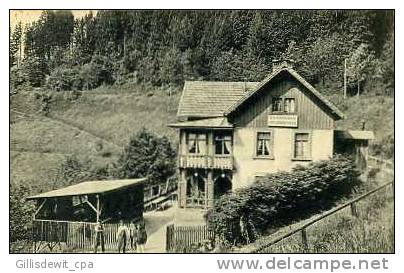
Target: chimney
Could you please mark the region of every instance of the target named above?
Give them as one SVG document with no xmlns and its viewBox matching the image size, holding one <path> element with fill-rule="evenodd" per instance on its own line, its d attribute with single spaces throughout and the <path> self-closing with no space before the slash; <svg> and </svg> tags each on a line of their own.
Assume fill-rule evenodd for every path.
<svg viewBox="0 0 404 273">
<path fill-rule="evenodd" d="M 283 59 L 273 60 L 272 63 L 272 72 L 276 71 L 283 68 L 293 68 L 295 61 L 291 59 L 281 58 Z"/>
</svg>

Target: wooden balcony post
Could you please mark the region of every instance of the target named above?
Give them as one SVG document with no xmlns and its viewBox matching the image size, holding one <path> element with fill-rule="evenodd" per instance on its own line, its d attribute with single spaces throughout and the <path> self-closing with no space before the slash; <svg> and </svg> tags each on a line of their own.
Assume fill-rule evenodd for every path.
<svg viewBox="0 0 404 273">
<path fill-rule="evenodd" d="M 186 206 L 186 172 L 184 169 L 180 169 L 180 177 L 178 193 L 179 193 L 178 199 L 179 203 L 179 206 L 185 208 Z"/>
<path fill-rule="evenodd" d="M 207 206 L 208 208 L 212 208 L 214 204 L 214 186 L 213 175 L 213 171 L 211 170 L 208 171 L 207 184 L 207 190 L 206 194 L 207 198 Z"/>
<path fill-rule="evenodd" d="M 100 199 L 98 193 L 96 196 L 96 211 L 97 209 L 96 216 L 96 222 L 98 223 L 100 219 Z"/>
</svg>

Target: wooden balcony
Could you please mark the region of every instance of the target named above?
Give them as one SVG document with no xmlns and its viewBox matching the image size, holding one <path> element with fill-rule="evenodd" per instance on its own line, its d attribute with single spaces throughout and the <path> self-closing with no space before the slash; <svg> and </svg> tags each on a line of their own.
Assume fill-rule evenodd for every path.
<svg viewBox="0 0 404 273">
<path fill-rule="evenodd" d="M 233 157 L 230 155 L 215 155 L 213 156 L 209 155 L 205 155 L 190 154 L 186 155 L 179 155 L 179 166 L 182 168 L 195 168 L 210 169 L 214 169 L 233 170 Z"/>
</svg>

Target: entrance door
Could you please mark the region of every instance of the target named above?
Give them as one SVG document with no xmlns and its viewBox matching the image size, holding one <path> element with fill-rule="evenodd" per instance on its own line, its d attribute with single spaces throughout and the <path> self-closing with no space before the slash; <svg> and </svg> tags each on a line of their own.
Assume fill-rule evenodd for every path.
<svg viewBox="0 0 404 273">
<path fill-rule="evenodd" d="M 217 199 L 224 194 L 232 189 L 232 184 L 231 179 L 228 175 L 222 174 L 221 174 L 215 179 L 214 184 L 214 198 Z"/>
<path fill-rule="evenodd" d="M 204 207 L 205 205 L 205 184 L 206 178 L 202 172 L 198 172 L 197 171 L 193 172 L 190 172 L 187 178 L 186 195 L 187 203 L 187 207 Z"/>
</svg>

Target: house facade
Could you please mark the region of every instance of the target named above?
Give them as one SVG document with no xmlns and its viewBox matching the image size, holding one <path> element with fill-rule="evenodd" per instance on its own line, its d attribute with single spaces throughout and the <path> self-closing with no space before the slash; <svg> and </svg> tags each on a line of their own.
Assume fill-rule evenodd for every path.
<svg viewBox="0 0 404 273">
<path fill-rule="evenodd" d="M 342 112 L 296 72 L 289 61 L 274 62 L 272 73 L 260 82 L 186 82 L 180 100 L 178 112 L 178 122 L 169 126 L 179 129 L 179 154 L 178 171 L 179 175 L 178 196 L 180 207 L 196 207 L 207 208 L 213 206 L 214 200 L 229 190 L 238 188 L 254 183 L 256 178 L 265 174 L 278 171 L 288 171 L 297 165 L 332 158 L 335 148 L 335 122 L 344 117 Z"/>
</svg>

